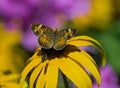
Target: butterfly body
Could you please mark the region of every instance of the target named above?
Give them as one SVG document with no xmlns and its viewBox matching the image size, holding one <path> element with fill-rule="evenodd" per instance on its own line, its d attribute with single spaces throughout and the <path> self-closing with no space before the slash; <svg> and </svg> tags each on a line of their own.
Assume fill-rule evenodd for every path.
<svg viewBox="0 0 120 88">
<path fill-rule="evenodd" d="M 32 30 L 37 37 L 38 35 L 38 41 L 40 46 L 44 49 L 51 49 L 52 48 L 56 50 L 62 50 L 66 45 L 66 41 L 72 37 L 76 34 L 76 30 L 74 29 L 69 29 L 71 28 L 67 29 L 64 29 L 52 31 L 54 30 L 52 29 L 47 26 L 39 24 L 32 24 L 31 27 Z"/>
</svg>

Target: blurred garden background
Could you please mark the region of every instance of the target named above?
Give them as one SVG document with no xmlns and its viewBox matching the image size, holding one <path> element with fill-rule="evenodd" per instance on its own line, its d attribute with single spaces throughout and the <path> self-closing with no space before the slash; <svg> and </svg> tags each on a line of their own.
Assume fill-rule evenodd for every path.
<svg viewBox="0 0 120 88">
<path fill-rule="evenodd" d="M 28 58 L 31 57 L 34 52 L 34 51 L 38 45 L 37 38 L 32 32 L 29 26 L 33 23 L 45 24 L 45 25 L 49 26 L 54 29 L 61 28 L 73 28 L 77 29 L 78 33 L 78 35 L 87 35 L 94 38 L 102 44 L 105 50 L 107 59 L 107 65 L 103 68 L 101 69 L 102 85 L 100 88 L 120 88 L 120 0 L 0 0 L 0 88 L 14 88 L 20 88 L 18 87 L 19 81 L 19 79 L 17 79 L 19 75 L 22 71 Z M 93 88 L 97 88 L 95 84 Z"/>
</svg>

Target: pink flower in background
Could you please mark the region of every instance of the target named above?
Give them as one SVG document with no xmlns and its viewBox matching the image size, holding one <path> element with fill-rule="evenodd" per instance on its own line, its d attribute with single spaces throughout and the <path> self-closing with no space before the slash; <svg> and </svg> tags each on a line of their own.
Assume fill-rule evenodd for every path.
<svg viewBox="0 0 120 88">
<path fill-rule="evenodd" d="M 118 79 L 117 75 L 113 69 L 108 63 L 103 69 L 102 67 L 100 71 L 101 73 L 101 86 L 99 88 L 120 88 L 120 85 L 118 83 Z M 94 82 L 93 87 L 94 88 L 98 88 L 97 83 L 96 85 Z"/>
</svg>

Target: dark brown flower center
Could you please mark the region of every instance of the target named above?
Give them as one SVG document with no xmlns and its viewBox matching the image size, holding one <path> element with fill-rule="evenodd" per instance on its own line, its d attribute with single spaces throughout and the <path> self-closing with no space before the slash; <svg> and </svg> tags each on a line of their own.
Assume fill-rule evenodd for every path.
<svg viewBox="0 0 120 88">
<path fill-rule="evenodd" d="M 73 52 L 77 52 L 75 51 L 80 52 L 80 49 L 75 46 L 71 45 L 66 45 L 65 48 L 64 48 L 61 50 L 55 50 L 54 48 L 48 49 L 41 48 L 43 49 L 41 49 L 42 59 L 43 62 L 48 59 L 50 60 L 56 58 L 67 57 L 69 53 Z"/>
<path fill-rule="evenodd" d="M 46 49 L 42 48 L 42 52 L 45 57 L 49 59 L 54 59 L 52 58 L 58 57 L 59 58 L 62 53 L 63 53 L 65 48 L 61 50 L 56 50 L 52 48 L 50 49 Z"/>
</svg>

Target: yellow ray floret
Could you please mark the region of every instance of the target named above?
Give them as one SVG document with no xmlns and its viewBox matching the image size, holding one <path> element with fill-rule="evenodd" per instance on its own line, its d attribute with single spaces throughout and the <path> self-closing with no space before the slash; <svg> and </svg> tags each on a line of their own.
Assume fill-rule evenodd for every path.
<svg viewBox="0 0 120 88">
<path fill-rule="evenodd" d="M 61 58 L 63 59 L 58 59 L 58 63 L 57 63 L 59 68 L 72 82 L 79 88 L 92 88 L 92 83 L 90 78 L 87 73 L 83 70 L 83 68 L 78 65 L 73 61 L 69 58 Z"/>
<path fill-rule="evenodd" d="M 58 72 L 57 59 L 54 59 L 50 61 L 47 68 L 46 77 L 46 86 L 44 87 L 49 88 L 57 88 L 58 76 Z"/>
<path fill-rule="evenodd" d="M 24 82 L 26 77 L 31 70 L 41 62 L 41 61 L 38 57 L 37 59 L 33 59 L 25 68 L 21 75 L 20 86 L 20 88 L 22 88 L 23 82 Z"/>
<path fill-rule="evenodd" d="M 82 46 L 86 46 L 90 45 L 93 46 L 99 50 L 97 51 L 100 51 L 102 55 L 103 59 L 102 57 L 102 66 L 104 66 L 106 62 L 106 59 L 104 49 L 100 43 L 94 39 L 90 37 L 86 36 L 79 36 L 72 38 L 69 40 L 68 40 L 67 44 L 70 44 L 78 47 Z"/>
<path fill-rule="evenodd" d="M 89 54 L 89 57 L 86 57 L 86 54 L 88 54 L 84 51 L 80 51 L 82 52 L 75 52 L 71 53 L 68 55 L 69 57 L 70 58 L 78 64 L 78 65 L 83 66 L 84 69 L 86 70 L 86 69 L 94 76 L 96 80 L 98 85 L 100 85 L 101 84 L 100 79 L 100 74 L 98 69 L 97 68 L 99 67 L 95 67 L 98 65 L 95 65 L 95 63 Z"/>
<path fill-rule="evenodd" d="M 27 65 L 24 69 L 21 75 L 20 85 L 22 85 L 29 73 L 31 73 L 30 76 L 28 83 L 29 84 L 29 88 L 57 88 L 58 86 L 59 70 L 70 80 L 74 83 L 77 88 L 92 88 L 92 81 L 91 74 L 95 79 L 99 87 L 101 83 L 100 74 L 100 72 L 98 67 L 92 56 L 91 56 L 85 51 L 79 48 L 79 47 L 84 46 L 90 46 L 88 45 L 95 47 L 102 55 L 102 65 L 105 65 L 105 61 L 106 62 L 104 49 L 102 48 L 101 44 L 92 38 L 91 38 L 87 36 L 77 36 L 79 37 L 75 37 L 68 40 L 65 46 L 66 47 L 61 50 L 56 50 L 53 48 L 48 49 L 38 48 L 33 56 L 28 60 Z M 46 57 L 44 61 L 40 61 L 44 58 L 42 58 L 44 55 L 45 53 Z"/>
</svg>

